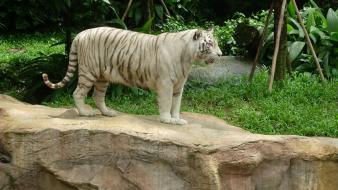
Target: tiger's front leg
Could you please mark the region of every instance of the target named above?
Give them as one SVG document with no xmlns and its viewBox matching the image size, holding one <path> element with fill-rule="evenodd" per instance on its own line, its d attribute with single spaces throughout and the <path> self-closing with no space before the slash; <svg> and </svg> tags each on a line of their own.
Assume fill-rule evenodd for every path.
<svg viewBox="0 0 338 190">
<path fill-rule="evenodd" d="M 171 114 L 172 118 L 176 119 L 177 120 L 176 123 L 182 125 L 189 123 L 185 120 L 180 118 L 180 112 L 181 102 L 183 91 L 183 86 L 178 92 L 174 92 L 173 95 L 172 99 Z"/>
<path fill-rule="evenodd" d="M 159 81 L 157 92 L 157 96 L 159 107 L 160 117 L 160 121 L 163 123 L 171 124 L 175 124 L 182 125 L 187 123 L 185 122 L 184 124 L 181 119 L 172 117 L 171 113 L 173 102 L 173 84 L 168 80 L 167 82 L 163 81 Z"/>
</svg>

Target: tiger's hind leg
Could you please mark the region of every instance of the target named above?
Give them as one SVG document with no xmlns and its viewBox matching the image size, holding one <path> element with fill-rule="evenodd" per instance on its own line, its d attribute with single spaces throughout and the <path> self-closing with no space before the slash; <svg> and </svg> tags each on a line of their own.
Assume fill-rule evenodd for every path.
<svg viewBox="0 0 338 190">
<path fill-rule="evenodd" d="M 91 89 L 93 85 L 93 82 L 89 81 L 88 80 L 84 82 L 83 77 L 79 76 L 79 81 L 76 89 L 75 90 L 73 94 L 74 101 L 80 116 L 94 116 L 95 114 L 94 110 L 89 106 L 84 103 L 85 98 Z"/>
<path fill-rule="evenodd" d="M 98 81 L 94 83 L 94 89 L 93 98 L 95 102 L 97 108 L 101 111 L 102 115 L 108 116 L 112 117 L 117 115 L 117 112 L 110 110 L 106 107 L 105 100 L 104 101 L 105 97 L 106 91 L 109 85 L 109 82 L 105 81 Z"/>
</svg>

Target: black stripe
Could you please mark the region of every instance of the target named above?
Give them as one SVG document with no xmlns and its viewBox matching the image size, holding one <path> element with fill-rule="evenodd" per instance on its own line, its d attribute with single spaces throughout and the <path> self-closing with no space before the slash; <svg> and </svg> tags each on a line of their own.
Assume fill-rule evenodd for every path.
<svg viewBox="0 0 338 190">
<path fill-rule="evenodd" d="M 137 35 L 139 34 L 135 33 L 131 38 L 129 42 L 129 47 L 128 45 L 127 52 L 124 54 L 127 56 L 130 50 L 131 45 L 134 44 L 135 40 L 137 39 Z"/>
<path fill-rule="evenodd" d="M 119 34 L 123 32 L 123 30 L 119 30 L 121 31 L 117 31 L 117 33 L 115 34 L 113 39 L 111 40 L 109 45 L 108 48 L 108 50 L 113 43 L 114 45 L 114 41 Z M 118 44 L 117 42 L 116 44 Z M 113 32 L 112 31 L 112 33 L 113 33 Z M 110 35 L 109 34 L 109 36 L 110 36 Z"/>
<path fill-rule="evenodd" d="M 67 72 L 68 73 L 72 73 L 77 69 L 73 67 L 72 67 L 68 67 Z"/>
<path fill-rule="evenodd" d="M 165 35 L 162 41 L 163 43 L 167 37 L 169 34 L 170 33 L 166 33 L 163 35 Z"/>
<path fill-rule="evenodd" d="M 157 58 L 158 54 L 158 50 L 157 43 L 159 38 L 157 37 L 155 44 L 155 51 L 154 49 L 155 53 L 155 58 L 156 72 L 157 76 L 158 74 L 158 61 L 157 63 L 158 59 L 157 61 L 158 57 Z"/>
<path fill-rule="evenodd" d="M 140 42 L 140 40 L 143 40 L 139 38 L 136 38 L 136 45 L 133 52 L 135 52 L 130 55 L 127 65 L 128 77 L 130 81 L 133 81 L 133 77 L 131 71 L 131 64 L 134 64 L 132 63 L 131 63 L 133 56 L 137 53 Z"/>
<path fill-rule="evenodd" d="M 114 50 L 110 50 L 114 52 L 112 53 L 110 58 L 109 58 L 111 66 L 110 73 L 111 75 L 112 73 L 112 71 L 114 67 L 114 64 L 112 59 L 117 52 L 115 52 L 116 47 L 118 47 L 119 43 L 122 39 L 122 37 L 126 38 L 129 35 L 125 34 L 124 35 L 123 37 L 123 35 L 119 37 L 118 41 L 115 44 L 115 46 Z M 121 31 L 117 31 L 119 32 L 116 34 L 111 42 L 111 43 L 108 48 L 109 49 L 112 44 L 113 44 L 115 43 L 113 43 L 115 39 L 118 35 L 119 34 L 122 32 L 123 32 L 123 30 L 119 30 Z M 121 47 L 120 49 L 117 50 L 121 51 Z M 118 60 L 117 61 L 118 63 Z"/>
<path fill-rule="evenodd" d="M 103 90 L 96 88 L 98 87 L 94 85 L 94 89 L 97 91 L 104 93 L 106 92 L 106 88 L 105 90 L 106 87 L 102 87 L 105 88 Z"/>
<path fill-rule="evenodd" d="M 65 77 L 61 82 L 61 83 L 66 84 L 69 82 L 69 79 Z"/>
<path fill-rule="evenodd" d="M 109 33 L 106 37 L 104 41 L 104 47 L 106 47 L 107 42 L 111 34 L 113 33 L 114 29 L 113 28 L 110 30 L 108 30 Z"/>
<path fill-rule="evenodd" d="M 174 92 L 173 95 L 175 97 L 179 96 L 181 92 L 182 91 L 177 91 L 179 92 Z"/>
<path fill-rule="evenodd" d="M 87 84 L 83 83 L 78 83 L 78 84 L 86 87 L 87 88 L 92 88 L 92 86 L 88 86 Z"/>
<path fill-rule="evenodd" d="M 118 66 L 118 71 L 123 80 L 127 83 L 129 83 L 129 80 L 128 82 L 124 75 L 122 66 Z"/>
<path fill-rule="evenodd" d="M 139 48 L 141 49 L 136 52 L 140 53 L 139 54 L 139 60 L 138 65 L 136 70 L 136 74 L 139 79 L 139 73 L 140 67 L 142 63 L 141 60 L 142 62 L 143 58 L 141 52 L 142 51 L 139 51 L 146 48 L 144 47 L 146 42 L 145 43 L 144 38 L 142 38 L 140 44 L 141 42 L 141 47 Z"/>
<path fill-rule="evenodd" d="M 68 78 L 72 78 L 74 76 L 70 76 L 71 73 L 69 72 L 68 71 L 66 75 Z"/>
<path fill-rule="evenodd" d="M 102 69 L 100 51 L 101 49 L 100 48 L 102 35 L 107 31 L 103 31 L 101 32 L 100 32 L 97 45 L 97 49 L 96 50 L 98 55 L 99 69 L 99 77 L 101 77 L 102 73 Z"/>
<path fill-rule="evenodd" d="M 93 83 L 94 81 L 95 83 L 95 81 L 91 79 L 87 76 L 84 74 L 79 74 L 79 77 L 82 77 L 89 81 Z"/>
<path fill-rule="evenodd" d="M 182 39 L 188 34 L 190 33 L 188 32 L 187 32 L 181 36 L 180 39 Z"/>
</svg>

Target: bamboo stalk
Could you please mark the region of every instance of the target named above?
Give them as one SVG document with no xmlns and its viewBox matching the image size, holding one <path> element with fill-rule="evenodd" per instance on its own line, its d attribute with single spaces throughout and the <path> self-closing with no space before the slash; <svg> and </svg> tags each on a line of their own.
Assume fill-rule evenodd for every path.
<svg viewBox="0 0 338 190">
<path fill-rule="evenodd" d="M 124 21 L 128 13 L 130 8 L 133 1 L 134 0 L 129 0 L 127 7 L 122 17 L 122 21 Z"/>
<path fill-rule="evenodd" d="M 166 12 L 168 17 L 170 17 L 170 13 L 164 1 L 162 0 L 160 0 L 162 4 L 162 5 L 164 8 Z"/>
<path fill-rule="evenodd" d="M 317 69 L 320 75 L 321 79 L 323 82 L 326 81 L 326 80 L 323 74 L 321 67 L 319 63 L 319 61 L 314 49 L 308 33 L 306 29 L 301 16 L 295 0 L 292 0 L 293 4 L 294 4 L 297 15 L 298 21 L 300 22 L 301 26 L 303 29 L 306 39 L 307 44 L 309 47 L 314 58 Z"/>
<path fill-rule="evenodd" d="M 256 66 L 258 62 L 259 56 L 260 58 L 261 48 L 262 48 L 265 41 L 266 36 L 268 29 L 269 22 L 272 14 L 273 8 L 273 4 L 272 2 L 267 16 L 267 17 L 265 21 L 264 27 L 261 39 L 260 40 L 256 55 L 253 63 L 249 77 L 249 81 L 252 81 L 254 74 Z"/>
<path fill-rule="evenodd" d="M 286 0 L 283 0 L 282 3 L 281 9 L 280 16 L 279 20 L 278 25 L 277 33 L 275 41 L 275 46 L 273 58 L 271 70 L 269 84 L 269 90 L 270 94 L 272 92 L 272 88 L 274 77 L 276 67 L 277 59 L 279 51 L 280 45 L 280 40 L 282 27 L 284 23 L 284 17 L 286 5 Z"/>
<path fill-rule="evenodd" d="M 151 11 L 151 5 L 150 0 L 147 0 L 147 6 L 148 16 L 148 20 L 152 18 Z"/>
</svg>

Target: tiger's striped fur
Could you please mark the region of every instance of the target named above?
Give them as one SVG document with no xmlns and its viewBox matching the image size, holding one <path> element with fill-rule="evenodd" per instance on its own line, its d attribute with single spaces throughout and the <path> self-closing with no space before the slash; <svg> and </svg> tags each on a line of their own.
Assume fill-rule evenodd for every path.
<svg viewBox="0 0 338 190">
<path fill-rule="evenodd" d="M 216 58 L 222 54 L 212 34 L 212 31 L 208 31 L 193 29 L 175 33 L 163 33 L 159 35 L 152 35 L 140 33 L 119 29 L 107 27 L 100 27 L 83 31 L 78 34 L 73 41 L 70 52 L 68 69 L 66 74 L 62 81 L 55 84 L 49 81 L 47 74 L 43 74 L 44 83 L 50 88 L 55 89 L 64 87 L 70 80 L 78 66 L 78 84 L 76 89 L 73 94 L 76 106 L 81 116 L 93 116 L 95 113 L 84 104 L 84 99 L 90 89 L 94 86 L 93 98 L 95 101 L 96 105 L 103 115 L 110 116 L 115 116 L 116 112 L 109 110 L 106 106 L 104 100 L 105 93 L 109 83 L 120 83 L 125 85 L 151 89 L 157 91 L 161 123 L 183 124 L 188 123 L 179 117 L 180 106 L 183 88 L 194 60 L 203 60 L 209 63 L 213 62 Z"/>
</svg>

